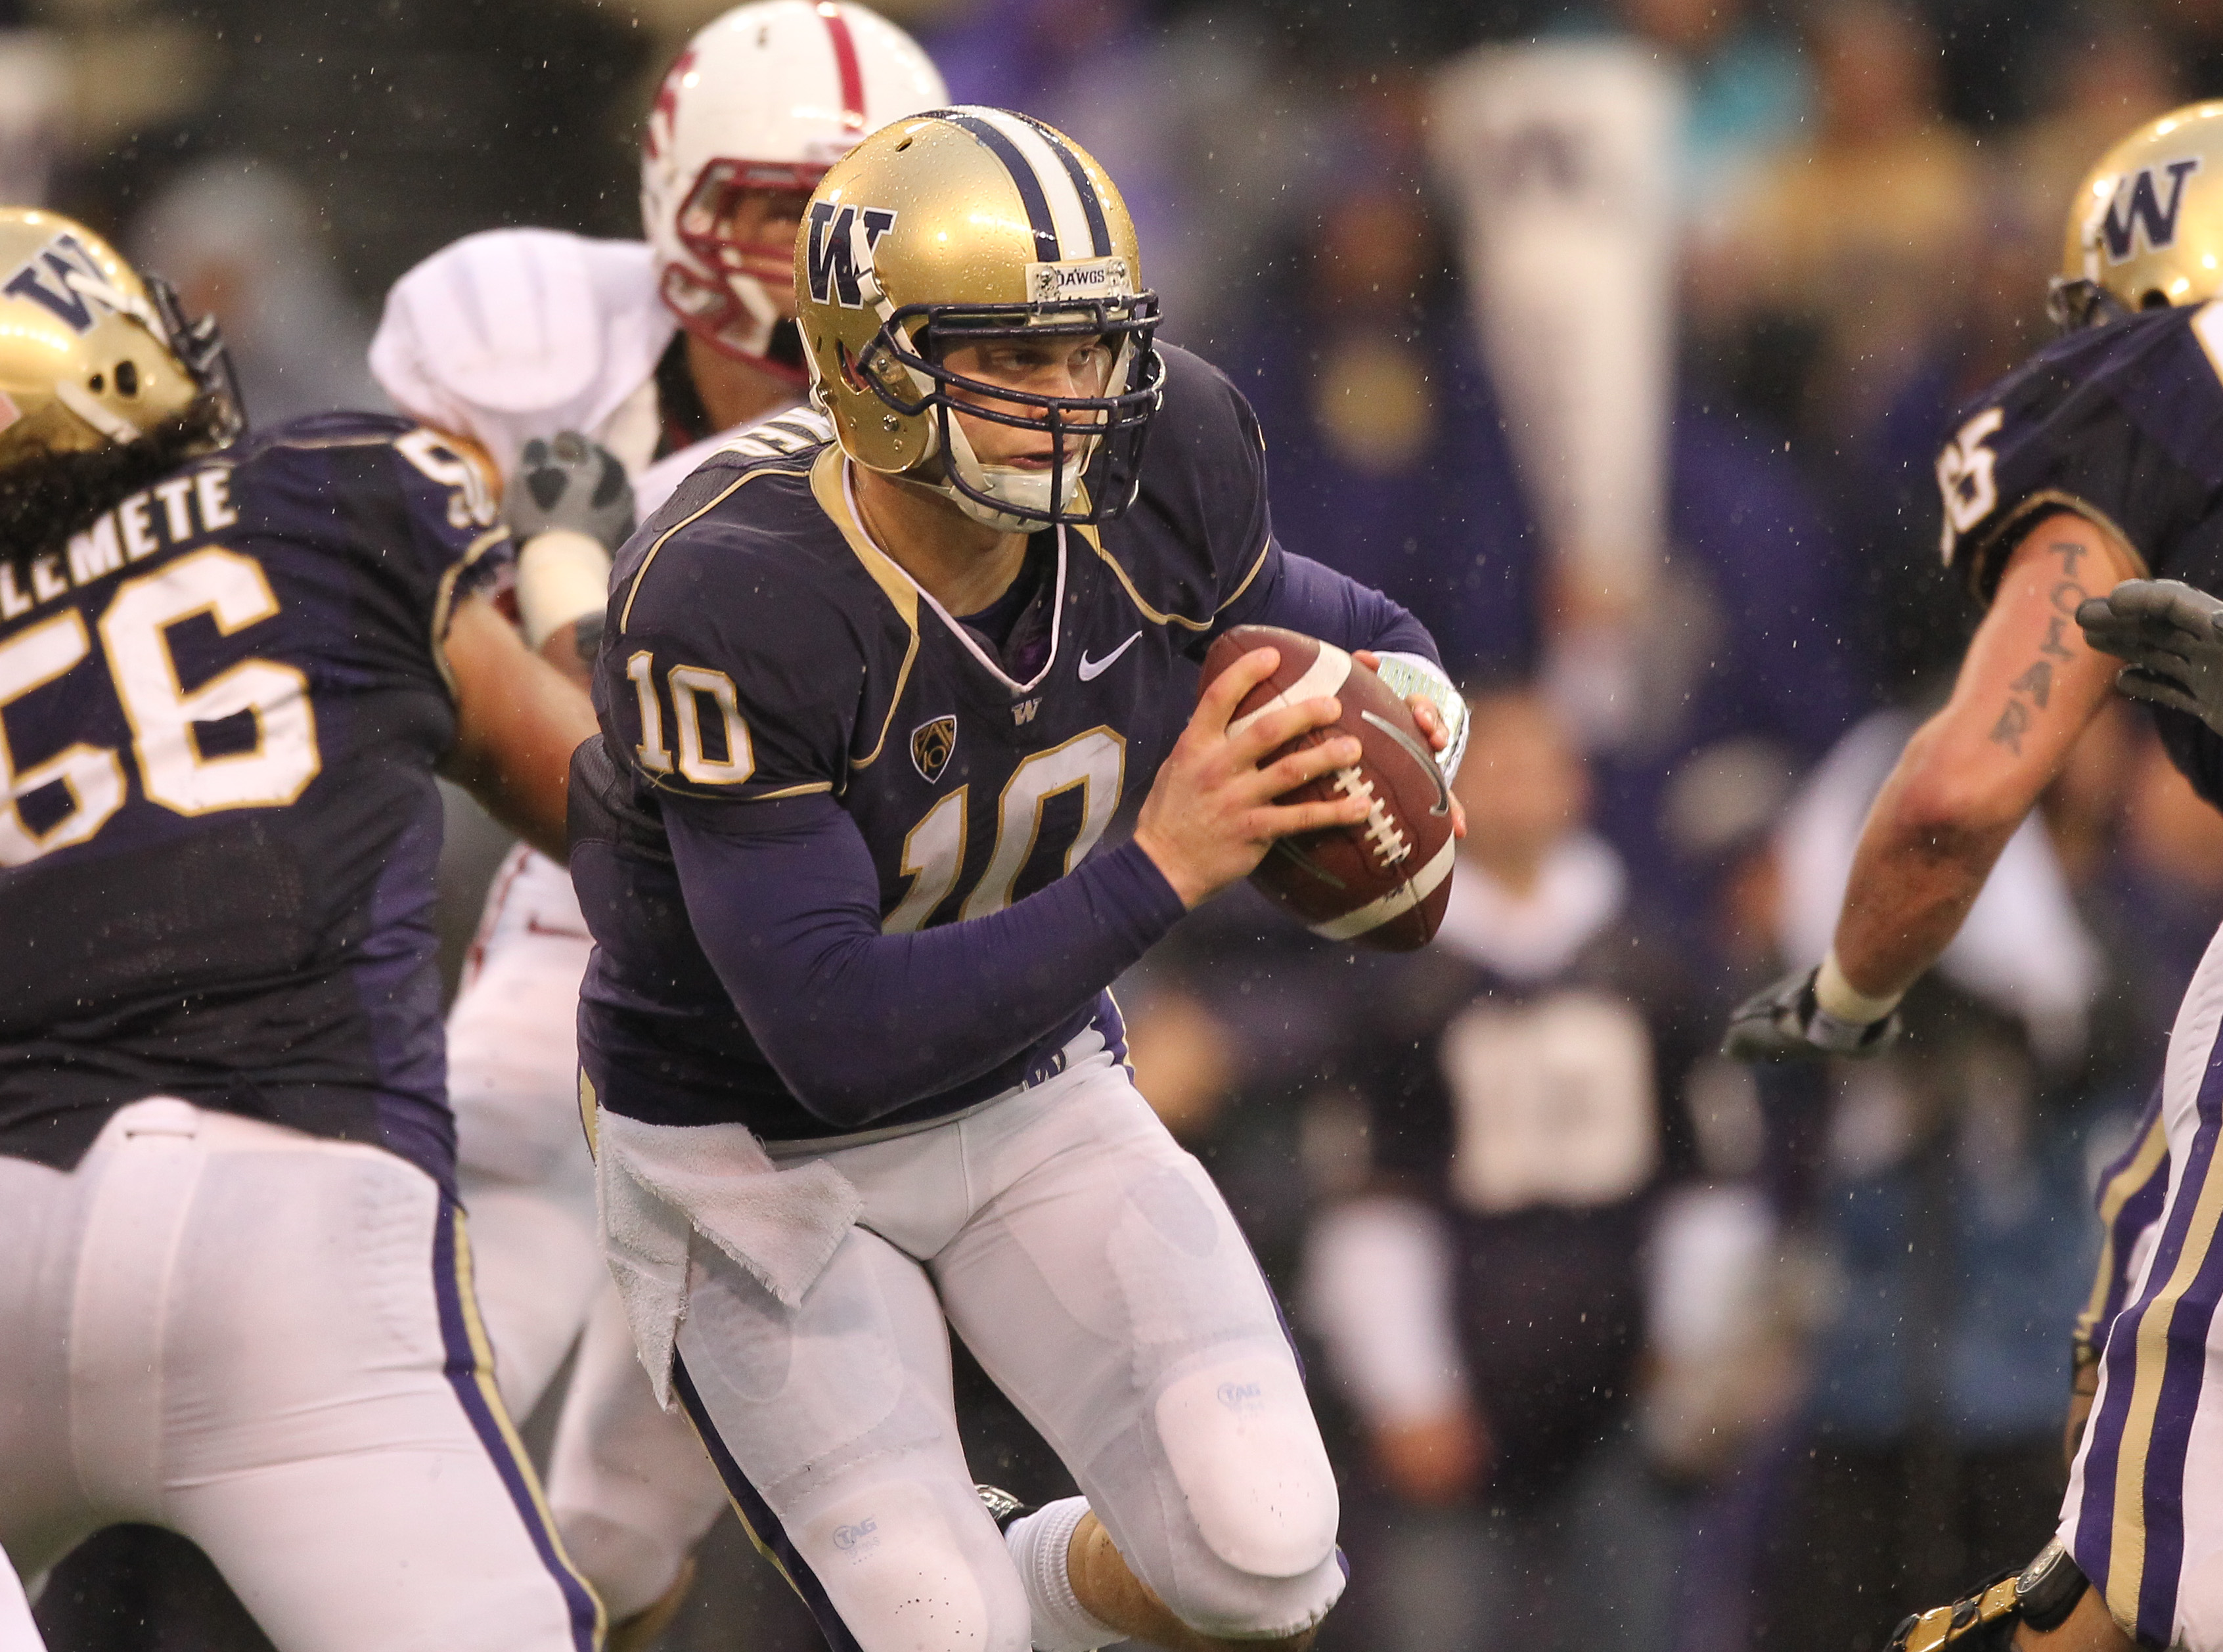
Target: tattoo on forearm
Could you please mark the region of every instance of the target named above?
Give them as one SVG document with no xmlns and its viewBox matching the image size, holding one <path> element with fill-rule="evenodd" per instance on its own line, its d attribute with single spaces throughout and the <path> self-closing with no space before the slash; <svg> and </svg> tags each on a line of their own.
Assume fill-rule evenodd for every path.
<svg viewBox="0 0 2223 1652">
<path fill-rule="evenodd" d="M 2018 758 L 2022 753 L 2021 740 L 2031 722 L 2030 710 L 2020 699 L 2011 698 L 2006 703 L 1989 736 L 1991 742 L 2005 747 Z"/>
<path fill-rule="evenodd" d="M 2068 619 L 2089 594 L 2075 580 L 2077 563 L 2090 547 L 2074 541 L 2055 541 L 2045 545 L 2046 553 L 2061 558 L 2060 577 L 2049 594 L 2050 603 L 2058 611 L 2049 621 L 2046 635 L 2037 651 L 2039 656 L 2010 684 L 2010 695 L 1988 737 L 1991 742 L 2004 747 L 2018 758 L 2023 754 L 2022 740 L 2033 722 L 2033 711 L 2046 709 L 2051 692 L 2053 669 L 2050 660 L 2072 660 L 2076 655 L 2065 641 Z"/>
</svg>

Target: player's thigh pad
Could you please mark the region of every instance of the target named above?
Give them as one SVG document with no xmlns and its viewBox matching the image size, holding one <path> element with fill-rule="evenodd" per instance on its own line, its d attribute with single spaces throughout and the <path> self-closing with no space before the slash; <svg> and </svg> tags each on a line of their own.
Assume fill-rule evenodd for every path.
<svg viewBox="0 0 2223 1652">
<path fill-rule="evenodd" d="M 0 1538 L 33 1576 L 47 1568 L 104 1521 L 83 1494 L 70 1451 L 69 1329 L 85 1203 L 80 1178 L 28 1160 L 0 1157 Z"/>
<path fill-rule="evenodd" d="M 1030 1608 L 1002 1538 L 978 1501 L 956 1437 L 946 1328 L 924 1270 L 875 1234 L 854 1228 L 796 1310 L 786 1309 L 722 1254 L 698 1243 L 678 1342 L 683 1385 L 737 1505 L 759 1542 L 779 1558 L 838 1652 L 1024 1652 L 1030 1643 Z"/>
<path fill-rule="evenodd" d="M 595 1639 L 598 1606 L 564 1561 L 534 1479 L 494 1388 L 486 1340 L 469 1291 L 468 1245 L 458 1211 L 425 1173 L 375 1147 L 310 1139 L 256 1122 L 205 1113 L 198 1119 L 203 1160 L 172 1265 L 165 1320 L 161 1519 L 202 1545 L 282 1652 L 459 1652 L 464 1649 L 586 1652 Z M 113 1157 L 114 1194 L 164 1144 L 132 1141 Z"/>
<path fill-rule="evenodd" d="M 603 1600 L 613 1622 L 623 1622 L 655 1603 L 670 1589 L 685 1560 L 727 1505 L 727 1493 L 683 1410 L 660 1410 L 639 1357 L 617 1289 L 606 1277 L 589 1318 L 557 1427 L 549 1480 L 549 1500 L 568 1552 Z"/>
<path fill-rule="evenodd" d="M 1182 1620 L 1207 1633 L 1248 1637 L 1291 1633 L 1320 1618 L 1342 1592 L 1334 1479 L 1277 1310 L 1249 1246 L 1203 1167 L 1173 1141 L 1118 1067 L 1105 1061 L 986 1114 L 966 1121 L 968 1175 L 993 1195 L 933 1265 L 948 1315 L 989 1371 L 1061 1455 L 1130 1566 Z"/>
</svg>

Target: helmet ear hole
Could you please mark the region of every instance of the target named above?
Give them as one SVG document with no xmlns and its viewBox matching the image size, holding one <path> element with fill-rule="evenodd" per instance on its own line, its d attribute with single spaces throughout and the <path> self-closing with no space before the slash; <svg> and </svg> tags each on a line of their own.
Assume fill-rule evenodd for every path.
<svg viewBox="0 0 2223 1652">
<path fill-rule="evenodd" d="M 2142 311 L 2150 311 L 2170 307 L 2168 297 L 2159 288 L 2151 288 L 2141 295 L 2138 307 Z"/>
<path fill-rule="evenodd" d="M 136 397 L 139 390 L 139 375 L 135 363 L 127 359 L 117 366 L 114 375 L 117 394 L 126 397 Z"/>
</svg>

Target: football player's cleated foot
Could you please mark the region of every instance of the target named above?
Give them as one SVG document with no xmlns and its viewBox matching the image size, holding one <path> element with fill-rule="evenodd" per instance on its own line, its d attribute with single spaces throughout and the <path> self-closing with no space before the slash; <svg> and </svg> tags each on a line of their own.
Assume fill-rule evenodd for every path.
<svg viewBox="0 0 2223 1652">
<path fill-rule="evenodd" d="M 691 1554 L 683 1561 L 671 1587 L 648 1607 L 608 1630 L 604 1652 L 649 1652 L 671 1624 L 685 1602 L 696 1574 L 696 1561 Z"/>
<path fill-rule="evenodd" d="M 1896 1628 L 1886 1652 L 2007 1652 L 2018 1624 L 2025 1623 L 2039 1630 L 2053 1630 L 2068 1618 L 2088 1586 L 2081 1570 L 2056 1539 L 2021 1572 L 1999 1574 L 1960 1601 L 1909 1617 Z"/>
<path fill-rule="evenodd" d="M 1000 1531 L 1007 1531 L 1015 1522 L 1037 1511 L 1036 1507 L 1024 1503 L 1011 1492 L 988 1485 L 976 1485 L 975 1490 L 983 1505 Z"/>
</svg>

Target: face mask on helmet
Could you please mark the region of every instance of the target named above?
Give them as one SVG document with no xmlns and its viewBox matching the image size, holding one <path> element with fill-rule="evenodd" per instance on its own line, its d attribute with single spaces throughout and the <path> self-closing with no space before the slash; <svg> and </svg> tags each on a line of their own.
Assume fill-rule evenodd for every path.
<svg viewBox="0 0 2223 1652">
<path fill-rule="evenodd" d="M 792 291 L 792 249 L 797 223 L 823 167 L 777 163 L 742 163 L 721 161 L 707 166 L 677 216 L 677 237 L 702 268 L 673 262 L 664 269 L 663 297 L 691 331 L 721 350 L 798 384 L 808 380 L 799 336 L 779 297 Z"/>
<path fill-rule="evenodd" d="M 1002 532 L 1023 532 L 1056 523 L 1097 524 L 1119 515 L 1135 497 L 1148 426 L 1162 396 L 1163 363 L 1152 344 L 1159 317 L 1155 294 L 1146 293 L 1074 305 L 959 306 L 922 303 L 896 310 L 853 364 L 853 387 L 866 386 L 899 417 L 931 413 L 938 477 L 913 477 L 943 492 L 971 517 Z M 1046 466 L 985 463 L 964 423 L 967 419 L 989 426 L 1041 435 Z M 1027 387 L 1055 379 L 1061 359 L 1074 394 Z"/>
</svg>

